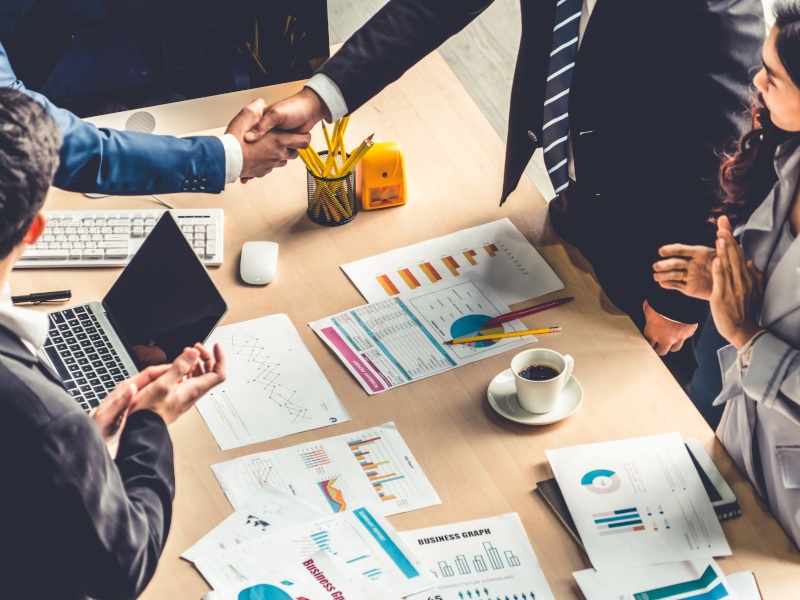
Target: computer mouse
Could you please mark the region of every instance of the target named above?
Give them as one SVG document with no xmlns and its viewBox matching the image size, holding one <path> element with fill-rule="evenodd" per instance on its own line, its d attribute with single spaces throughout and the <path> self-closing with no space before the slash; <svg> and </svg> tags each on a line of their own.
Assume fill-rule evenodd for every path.
<svg viewBox="0 0 800 600">
<path fill-rule="evenodd" d="M 264 285 L 270 283 L 276 275 L 278 252 L 278 244 L 270 241 L 250 241 L 243 244 L 240 261 L 240 276 L 245 283 L 256 285 Z"/>
</svg>

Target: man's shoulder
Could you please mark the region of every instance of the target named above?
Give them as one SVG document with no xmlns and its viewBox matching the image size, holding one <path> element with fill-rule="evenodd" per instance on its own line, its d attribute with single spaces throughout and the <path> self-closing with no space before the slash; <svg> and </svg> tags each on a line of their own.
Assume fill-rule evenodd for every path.
<svg viewBox="0 0 800 600">
<path fill-rule="evenodd" d="M 45 427 L 55 420 L 76 412 L 81 412 L 76 403 L 62 387 L 43 374 L 35 361 L 29 362 L 4 353 L 0 353 L 0 420 L 6 425 L 2 427 L 15 427 L 28 429 Z"/>
</svg>

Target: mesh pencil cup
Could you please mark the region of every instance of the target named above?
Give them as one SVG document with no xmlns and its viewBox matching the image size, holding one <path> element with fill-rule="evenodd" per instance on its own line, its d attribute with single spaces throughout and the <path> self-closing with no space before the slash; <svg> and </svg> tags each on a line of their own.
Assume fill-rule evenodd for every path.
<svg viewBox="0 0 800 600">
<path fill-rule="evenodd" d="M 356 194 L 356 181 L 355 168 L 342 177 L 322 177 L 307 170 L 308 200 L 308 206 L 307 215 L 312 222 L 325 226 L 339 226 L 347 223 L 354 219 L 357 213 Z M 319 155 L 323 165 L 326 161 L 329 153 L 320 151 Z M 336 157 L 337 166 L 342 167 L 342 156 L 338 153 Z"/>
</svg>

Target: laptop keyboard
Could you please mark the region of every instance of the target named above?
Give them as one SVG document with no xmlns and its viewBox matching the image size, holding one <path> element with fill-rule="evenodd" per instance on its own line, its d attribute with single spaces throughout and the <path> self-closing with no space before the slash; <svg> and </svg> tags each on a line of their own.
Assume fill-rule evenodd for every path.
<svg viewBox="0 0 800 600">
<path fill-rule="evenodd" d="M 100 327 L 96 316 L 83 305 L 50 313 L 50 327 L 47 342 L 43 348 L 61 377 L 68 392 L 79 404 L 83 410 L 88 411 L 97 406 L 117 384 L 130 376 L 117 353 Z"/>
</svg>

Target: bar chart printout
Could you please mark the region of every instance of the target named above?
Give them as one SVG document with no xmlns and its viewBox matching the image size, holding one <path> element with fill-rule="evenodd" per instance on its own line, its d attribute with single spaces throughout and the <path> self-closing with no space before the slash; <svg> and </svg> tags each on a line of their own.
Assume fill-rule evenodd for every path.
<svg viewBox="0 0 800 600">
<path fill-rule="evenodd" d="M 598 571 L 589 569 L 572 573 L 586 600 L 605 600 L 609 598 L 623 598 L 627 600 L 719 600 L 740 598 L 732 593 L 732 587 L 713 558 L 678 562 L 650 566 Z"/>
<path fill-rule="evenodd" d="M 437 504 L 441 502 L 421 468 L 393 423 L 387 423 L 370 429 L 276 450 L 243 456 L 226 462 L 212 465 L 212 470 L 233 507 L 238 509 L 263 486 L 267 484 L 285 490 L 304 500 L 325 514 L 346 512 L 357 506 L 372 505 L 388 516 Z"/>
<path fill-rule="evenodd" d="M 432 287 L 451 283 L 469 274 L 494 289 L 506 304 L 512 304 L 540 296 L 564 288 L 563 284 L 532 245 L 507 218 L 496 221 L 346 264 L 341 267 L 368 302 L 375 302 L 423 287 Z"/>
<path fill-rule="evenodd" d="M 439 588 L 425 595 L 413 596 L 410 600 L 424 600 L 437 595 L 443 600 L 462 600 L 466 598 L 524 598 L 542 600 L 552 600 L 553 596 L 520 520 L 516 512 L 495 517 L 404 532 L 399 533 L 409 546 L 426 559 L 429 570 L 436 578 Z"/>
</svg>

